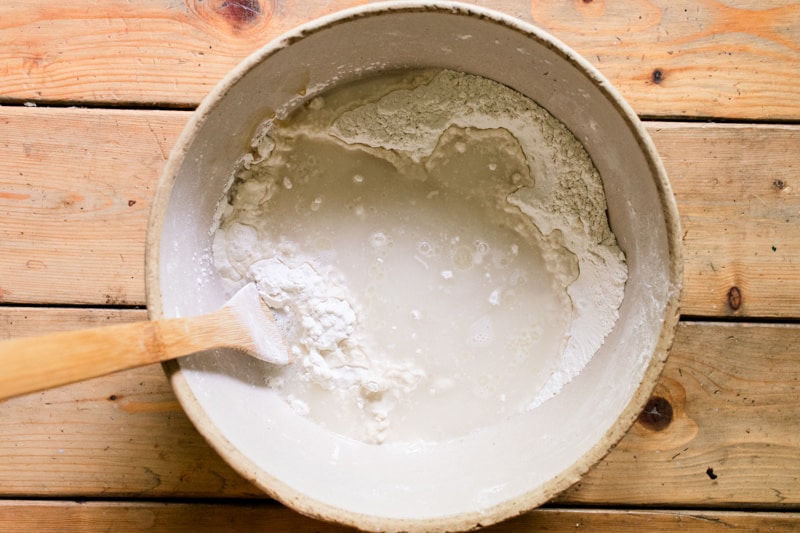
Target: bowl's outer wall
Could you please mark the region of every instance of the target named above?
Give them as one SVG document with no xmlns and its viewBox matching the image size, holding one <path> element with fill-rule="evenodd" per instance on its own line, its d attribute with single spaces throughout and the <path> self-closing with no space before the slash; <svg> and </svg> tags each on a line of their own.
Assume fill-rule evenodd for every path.
<svg viewBox="0 0 800 533">
<path fill-rule="evenodd" d="M 449 68 L 482 75 L 508 85 L 543 105 L 582 141 L 604 179 L 610 223 L 628 259 L 629 278 L 618 324 L 587 368 L 556 397 L 535 410 L 465 439 L 413 450 L 359 444 L 329 433 L 296 415 L 248 378 L 251 361 L 229 353 L 197 355 L 167 367 L 180 400 L 193 422 L 230 464 L 273 496 L 307 514 L 370 529 L 461 529 L 497 521 L 541 504 L 574 482 L 624 434 L 647 398 L 662 367 L 677 323 L 681 274 L 680 233 L 674 199 L 652 143 L 629 107 L 594 69 L 554 39 L 522 23 L 476 7 L 403 5 L 366 7 L 309 24 L 254 54 L 226 78 L 202 104 L 177 144 L 159 185 L 148 230 L 147 299 L 152 317 L 199 314 L 216 308 L 226 297 L 211 262 L 209 229 L 236 160 L 243 154 L 261 121 L 273 112 L 291 108 L 333 84 L 386 69 L 430 67 Z"/>
</svg>

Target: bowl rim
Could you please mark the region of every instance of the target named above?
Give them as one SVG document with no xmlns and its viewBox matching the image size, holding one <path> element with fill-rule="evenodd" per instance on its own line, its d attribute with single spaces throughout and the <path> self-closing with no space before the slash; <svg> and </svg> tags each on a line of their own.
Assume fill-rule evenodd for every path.
<svg viewBox="0 0 800 533">
<path fill-rule="evenodd" d="M 502 521 L 539 506 L 571 486 L 614 447 L 634 423 L 652 392 L 663 369 L 677 330 L 683 275 L 683 255 L 679 215 L 670 183 L 653 142 L 635 112 L 608 80 L 589 62 L 558 39 L 538 27 L 496 10 L 450 1 L 410 1 L 401 0 L 375 3 L 342 10 L 304 23 L 263 45 L 234 67 L 206 96 L 188 121 L 172 150 L 160 177 L 152 203 L 147 228 L 145 262 L 145 293 L 149 319 L 164 318 L 161 296 L 160 263 L 160 243 L 166 211 L 174 184 L 190 146 L 219 101 L 250 70 L 274 54 L 311 34 L 361 18 L 398 12 L 436 12 L 476 17 L 522 33 L 555 52 L 592 81 L 615 108 L 635 138 L 654 178 L 665 222 L 669 255 L 669 287 L 660 333 L 650 360 L 630 400 L 609 430 L 583 455 L 567 469 L 540 486 L 533 488 L 519 497 L 478 512 L 433 518 L 403 519 L 366 515 L 340 509 L 311 498 L 294 489 L 281 480 L 262 471 L 229 441 L 208 418 L 176 361 L 163 362 L 163 368 L 184 411 L 203 437 L 232 468 L 271 497 L 306 515 L 319 519 L 364 529 L 416 531 L 442 531 L 469 529 Z"/>
</svg>

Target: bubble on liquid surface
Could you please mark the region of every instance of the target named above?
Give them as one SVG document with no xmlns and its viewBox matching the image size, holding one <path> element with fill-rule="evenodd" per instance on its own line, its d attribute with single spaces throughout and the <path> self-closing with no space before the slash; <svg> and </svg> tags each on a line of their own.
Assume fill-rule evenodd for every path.
<svg viewBox="0 0 800 533">
<path fill-rule="evenodd" d="M 370 245 L 375 249 L 382 249 L 386 247 L 389 243 L 389 239 L 385 233 L 381 231 L 378 231 L 371 234 L 369 238 Z"/>
<path fill-rule="evenodd" d="M 433 248 L 429 242 L 425 241 L 420 241 L 417 245 L 417 249 L 420 254 L 426 257 L 430 257 L 434 252 Z"/>
<path fill-rule="evenodd" d="M 473 260 L 473 264 L 481 264 L 485 256 L 489 254 L 491 250 L 489 244 L 482 240 L 476 240 L 474 244 L 475 244 L 475 254 Z"/>
<path fill-rule="evenodd" d="M 468 338 L 469 343 L 478 346 L 486 346 L 492 343 L 494 336 L 494 327 L 492 318 L 488 315 L 484 315 L 472 324 L 469 329 Z"/>
</svg>

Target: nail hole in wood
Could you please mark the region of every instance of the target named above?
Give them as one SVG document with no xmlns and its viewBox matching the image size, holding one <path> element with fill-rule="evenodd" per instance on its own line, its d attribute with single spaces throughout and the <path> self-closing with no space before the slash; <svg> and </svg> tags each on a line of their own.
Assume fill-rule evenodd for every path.
<svg viewBox="0 0 800 533">
<path fill-rule="evenodd" d="M 652 79 L 653 83 L 658 84 L 659 84 L 663 81 L 664 77 L 664 72 L 660 69 L 655 69 L 652 73 Z"/>
</svg>

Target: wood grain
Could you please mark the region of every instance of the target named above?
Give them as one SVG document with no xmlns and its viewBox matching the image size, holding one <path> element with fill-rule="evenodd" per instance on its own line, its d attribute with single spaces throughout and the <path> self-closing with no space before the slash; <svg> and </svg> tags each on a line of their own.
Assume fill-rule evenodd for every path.
<svg viewBox="0 0 800 533">
<path fill-rule="evenodd" d="M 0 522 L 7 530 L 28 531 L 50 531 L 90 533 L 113 530 L 118 533 L 205 531 L 210 532 L 250 532 L 293 533 L 299 531 L 313 531 L 321 533 L 344 533 L 356 530 L 307 518 L 272 502 L 254 503 L 172 503 L 130 502 L 0 501 Z M 794 532 L 800 522 L 800 513 L 772 513 L 697 511 L 633 511 L 542 508 L 482 530 L 491 533 L 505 533 L 515 531 L 538 531 L 571 532 L 578 530 L 626 533 L 682 531 L 688 533 L 726 531 L 749 531 Z"/>
<path fill-rule="evenodd" d="M 149 207 L 161 169 L 178 134 L 187 119 L 186 113 L 164 111 L 141 113 L 108 110 L 3 108 L 0 112 L 0 269 L 0 302 L 51 303 L 119 305 L 141 305 L 144 301 L 144 243 Z"/>
<path fill-rule="evenodd" d="M 0 339 L 145 319 L 145 310 L 116 308 L 144 305 L 143 256 L 147 216 L 158 175 L 189 113 L 140 108 L 192 109 L 235 64 L 267 41 L 307 20 L 366 0 L 103 0 L 7 0 L 0 3 L 0 105 L 0 138 Z M 682 322 L 667 366 L 649 406 L 616 448 L 577 484 L 547 506 L 493 527 L 487 531 L 798 531 L 800 523 L 800 324 Z M 0 531 L 348 531 L 305 518 L 277 504 L 233 471 L 205 442 L 185 416 L 158 364 L 0 403 Z M 571 0 L 474 0 L 542 27 L 581 53 L 605 74 L 640 115 L 652 120 L 669 117 L 795 123 L 800 119 L 800 92 L 796 88 L 800 56 L 800 3 L 796 0 Z M 795 323 L 800 316 L 800 213 L 799 180 L 800 126 L 648 122 L 647 126 L 662 156 L 678 201 L 685 241 L 684 317 L 762 318 Z M 70 104 L 140 109 L 74 109 Z"/>
<path fill-rule="evenodd" d="M 107 496 L 171 496 L 176 497 L 215 496 L 261 496 L 260 492 L 239 476 L 208 446 L 183 413 L 159 365 L 151 366 L 0 402 L 0 496 L 33 494 L 66 497 Z M 145 311 L 61 309 L 0 308 L 0 338 L 41 334 L 102 324 L 130 322 L 145 319 Z"/>
<path fill-rule="evenodd" d="M 0 101 L 76 102 L 194 107 L 235 64 L 266 42 L 305 21 L 347 7 L 365 3 L 361 0 L 325 0 L 307 3 L 291 0 L 184 1 L 142 0 L 132 3 L 122 0 L 71 0 L 59 3 L 31 0 L 0 3 Z M 484 0 L 470 2 L 497 9 L 546 29 L 582 54 L 616 85 L 638 113 L 649 116 L 711 117 L 797 120 L 800 116 L 800 91 L 796 90 L 796 73 L 800 60 L 800 3 L 784 0 L 702 0 L 650 0 L 549 2 L 542 0 Z"/>
<path fill-rule="evenodd" d="M 659 415 L 641 417 L 615 449 L 580 482 L 562 496 L 561 501 L 572 503 L 642 505 L 652 506 L 682 504 L 707 507 L 764 506 L 774 508 L 796 508 L 800 502 L 800 328 L 793 325 L 682 323 L 665 369 L 652 397 L 662 398 L 644 410 L 656 411 Z"/>
<path fill-rule="evenodd" d="M 626 0 L 622 1 L 590 0 L 559 2 L 531 0 L 533 20 L 576 49 L 606 75 L 640 114 L 654 116 L 695 116 L 762 119 L 796 118 L 800 110 L 800 95 L 795 88 L 796 77 L 792 74 L 800 64 L 800 3 L 784 0 L 757 1 L 749 0 Z M 785 73 L 778 72 L 784 68 L 790 69 Z"/>
<path fill-rule="evenodd" d="M 163 164 L 189 114 L 185 112 L 66 109 L 2 108 L 0 116 L 0 206 L 0 302 L 48 304 L 144 305 L 143 260 L 148 210 Z M 682 312 L 688 316 L 800 317 L 800 237 L 800 165 L 795 154 L 800 153 L 800 127 L 775 125 L 722 125 L 652 122 L 646 124 L 664 161 L 677 199 L 684 233 L 685 253 L 685 287 Z M 731 291 L 735 288 L 739 295 L 737 308 L 731 305 Z"/>
<path fill-rule="evenodd" d="M 122 0 L 71 0 L 57 4 L 41 1 L 3 2 L 0 6 L 0 42 L 7 44 L 0 49 L 0 71 L 4 72 L 0 93 L 4 99 L 15 101 L 46 101 L 91 102 L 115 105 L 136 104 L 194 107 L 223 76 L 241 60 L 263 44 L 307 20 L 340 9 L 358 4 L 357 0 L 327 0 L 309 3 L 289 1 L 241 0 L 191 0 L 181 1 L 141 0 L 133 3 Z"/>
<path fill-rule="evenodd" d="M 669 123 L 648 123 L 648 128 L 666 168 L 677 200 L 683 232 L 685 266 L 682 311 L 686 315 L 725 316 L 800 317 L 800 301 L 795 295 L 800 294 L 800 162 L 800 128 L 793 126 L 714 125 Z"/>
<path fill-rule="evenodd" d="M 557 500 L 559 504 L 691 507 L 743 507 L 781 510 L 800 508 L 800 326 L 688 323 L 680 324 L 676 342 L 654 395 L 663 399 L 654 405 L 664 416 L 643 416 L 610 454 L 581 481 Z M 0 497 L 107 497 L 124 498 L 225 497 L 261 497 L 261 492 L 232 471 L 201 438 L 181 410 L 160 367 L 155 365 L 0 403 Z M 80 309 L 0 308 L 0 338 L 56 329 L 83 327 L 87 312 Z M 88 321 L 123 321 L 141 318 L 143 311 L 95 311 Z"/>
</svg>

